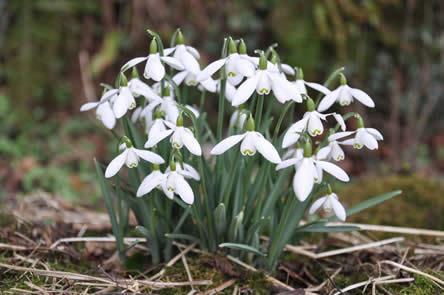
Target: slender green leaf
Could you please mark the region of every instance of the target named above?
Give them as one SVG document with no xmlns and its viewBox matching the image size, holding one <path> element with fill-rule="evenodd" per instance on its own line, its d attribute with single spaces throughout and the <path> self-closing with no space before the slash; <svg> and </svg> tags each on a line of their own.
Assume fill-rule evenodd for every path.
<svg viewBox="0 0 444 295">
<path fill-rule="evenodd" d="M 250 252 L 254 253 L 261 256 L 266 256 L 266 254 L 251 246 L 243 244 L 235 243 L 223 243 L 218 246 L 221 248 L 229 248 L 234 250 L 238 250 Z"/>
</svg>

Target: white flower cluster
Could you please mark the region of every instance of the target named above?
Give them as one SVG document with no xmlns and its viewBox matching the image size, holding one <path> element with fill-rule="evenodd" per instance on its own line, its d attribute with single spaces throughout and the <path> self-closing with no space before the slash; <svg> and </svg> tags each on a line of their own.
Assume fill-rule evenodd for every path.
<svg viewBox="0 0 444 295">
<path fill-rule="evenodd" d="M 181 151 L 184 147 L 190 154 L 198 157 L 202 156 L 201 146 L 192 130 L 184 125 L 184 108 L 199 117 L 198 111 L 191 106 L 182 105 L 176 99 L 177 87 L 184 83 L 189 86 L 195 86 L 201 91 L 224 93 L 227 101 L 235 108 L 230 119 L 230 126 L 239 132 L 218 142 L 211 151 L 211 155 L 220 155 L 239 143 L 242 156 L 253 156 L 258 152 L 268 161 L 277 165 L 276 171 L 292 166 L 296 169 L 292 184 L 295 195 L 302 202 L 312 193 L 315 183 L 328 185 L 328 194 L 315 201 L 309 211 L 311 214 L 321 208 L 328 212 L 332 211 L 341 221 L 346 219 L 345 210 L 323 177 L 324 171 L 340 181 L 348 182 L 349 178 L 345 171 L 332 162 L 343 160 L 345 155 L 341 145 L 350 145 L 359 149 L 364 146 L 372 150 L 378 148 L 378 141 L 384 138 L 375 128 L 365 128 L 362 119 L 357 113 L 350 117 L 357 120 L 357 130 L 347 131 L 344 117 L 337 112 L 325 113 L 336 101 L 341 106 L 349 105 L 355 99 L 369 107 L 374 107 L 374 101 L 363 91 L 348 86 L 344 74 L 340 74 L 340 86 L 332 91 L 322 85 L 305 81 L 301 69 L 296 71 L 288 65 L 280 63 L 279 58 L 273 49 L 266 53 L 261 51 L 257 57 L 248 55 L 244 41 L 228 40 L 226 57 L 215 61 L 202 70 L 198 61 L 200 57 L 196 49 L 185 45 L 182 34 L 178 30 L 176 46 L 162 50 L 154 37 L 151 42 L 149 56 L 132 59 L 123 66 L 115 89 L 108 87 L 99 101 L 87 103 L 81 107 L 81 111 L 96 109 L 97 118 L 109 129 L 114 129 L 117 121 L 134 108 L 130 119 L 134 122 L 141 120 L 144 124 L 147 138 L 144 148 L 155 150 L 158 144 L 168 137 L 171 144 L 171 155 L 168 167 L 161 173 L 159 165 L 165 163 L 164 159 L 152 151 L 137 149 L 129 139 L 124 136 L 120 149 L 121 153 L 107 166 L 105 177 L 115 176 L 124 164 L 130 168 L 137 167 L 140 158 L 153 164 L 152 172 L 143 180 L 137 192 L 139 197 L 147 194 L 157 187 L 171 200 L 176 193 L 186 204 L 193 204 L 194 194 L 188 180 L 200 181 L 200 175 L 193 167 L 182 161 Z M 281 148 L 288 149 L 282 158 L 270 139 L 256 130 L 262 130 L 245 103 L 263 96 L 275 97 L 278 103 L 305 103 L 307 110 L 301 119 L 289 126 L 282 138 Z M 324 124 L 328 123 L 328 118 L 333 118 L 337 126 L 328 130 L 328 135 L 322 140 L 318 140 L 325 132 Z M 316 102 L 309 96 L 306 86 L 316 91 L 324 98 Z M 145 63 L 143 75 L 147 83 L 138 78 L 136 67 L 140 63 Z M 128 82 L 125 73 L 129 68 L 134 72 Z M 296 81 L 288 80 L 287 75 L 296 75 Z M 136 97 L 143 97 L 142 103 L 137 106 Z M 216 72 L 220 78 L 213 79 Z M 170 67 L 168 74 L 165 65 Z"/>
</svg>

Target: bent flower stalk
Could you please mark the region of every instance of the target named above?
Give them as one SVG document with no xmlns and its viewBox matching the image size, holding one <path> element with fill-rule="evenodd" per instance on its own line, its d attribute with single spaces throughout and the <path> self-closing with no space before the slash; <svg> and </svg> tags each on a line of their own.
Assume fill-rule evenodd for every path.
<svg viewBox="0 0 444 295">
<path fill-rule="evenodd" d="M 202 249 L 215 252 L 219 249 L 273 271 L 287 242 L 295 242 L 311 227 L 316 227 L 316 231 L 328 232 L 331 227 L 328 222 L 334 220 L 344 221 L 354 210 L 347 211 L 348 203 L 341 204 L 340 199 L 332 190 L 336 181 L 349 182 L 349 176 L 338 164 L 345 158 L 348 147 L 376 149 L 383 136 L 377 129 L 365 127 L 363 118 L 356 112 L 343 113 L 343 106 L 350 105 L 356 100 L 368 107 L 374 107 L 373 99 L 361 90 L 349 87 L 343 69 L 335 71 L 324 84 L 305 81 L 302 70 L 282 63 L 275 46 L 249 54 L 246 43 L 242 40 L 225 39 L 221 57 L 202 69 L 198 50 L 187 44 L 181 31 L 177 30 L 171 39 L 172 48 L 166 48 L 158 34 L 148 30 L 151 37 L 147 56 L 132 59 L 122 66 L 113 87 L 106 85 L 102 97 L 96 102 L 88 102 L 81 107 L 81 111 L 95 110 L 97 117 L 117 140 L 115 158 L 106 166 L 97 165 L 103 191 L 117 241 L 120 256 L 125 257 L 123 238 L 129 229 L 128 210 L 132 211 L 139 225 L 137 229 L 146 237 L 152 261 L 156 263 L 169 260 L 174 253 L 173 240 L 196 241 Z M 366 204 L 367 208 L 389 197 L 380 197 Z M 218 113 L 206 111 L 206 107 L 217 105 Z M 340 86 L 333 91 L 329 89 L 336 80 Z M 265 235 L 269 237 L 265 243 L 260 237 Z M 333 107 L 335 112 L 324 112 Z M 335 226 L 334 231 L 340 231 L 341 227 Z M 233 147 L 239 144 L 240 152 Z M 121 169 L 125 164 L 129 169 Z M 356 124 L 347 124 L 351 120 Z"/>
</svg>

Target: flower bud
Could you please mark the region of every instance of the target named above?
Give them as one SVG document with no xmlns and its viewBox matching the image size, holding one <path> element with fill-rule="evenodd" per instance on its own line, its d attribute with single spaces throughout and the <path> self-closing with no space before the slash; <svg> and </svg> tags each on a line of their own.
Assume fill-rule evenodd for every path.
<svg viewBox="0 0 444 295">
<path fill-rule="evenodd" d="M 357 120 L 357 128 L 364 128 L 364 122 L 362 117 L 358 114 L 356 114 L 355 117 Z"/>
<path fill-rule="evenodd" d="M 176 171 L 176 162 L 172 159 L 169 164 L 170 171 Z"/>
<path fill-rule="evenodd" d="M 185 44 L 184 36 L 183 35 L 180 29 L 178 29 L 177 32 L 176 40 L 176 44 L 179 45 Z"/>
<path fill-rule="evenodd" d="M 123 142 L 127 148 L 129 148 L 133 147 L 133 145 L 131 141 L 127 136 L 123 136 L 121 140 L 122 144 Z"/>
<path fill-rule="evenodd" d="M 132 72 L 131 76 L 133 79 L 138 78 L 139 78 L 139 74 L 136 67 L 134 67 L 132 68 Z"/>
<path fill-rule="evenodd" d="M 176 126 L 178 127 L 182 127 L 183 125 L 183 116 L 182 112 L 180 112 L 178 117 L 176 121 Z"/>
<path fill-rule="evenodd" d="M 303 80 L 304 78 L 304 74 L 302 68 L 297 68 L 296 71 L 296 79 L 299 80 Z"/>
<path fill-rule="evenodd" d="M 245 125 L 246 130 L 249 131 L 255 131 L 255 123 L 253 118 L 250 113 L 250 115 Z"/>
<path fill-rule="evenodd" d="M 245 43 L 243 39 L 240 39 L 239 48 L 239 54 L 247 54 L 247 48 Z"/>
<path fill-rule="evenodd" d="M 259 63 L 259 69 L 262 70 L 266 70 L 267 68 L 267 60 L 264 53 L 263 52 L 260 54 Z"/>
<path fill-rule="evenodd" d="M 127 86 L 128 85 L 128 81 L 126 77 L 123 73 L 118 74 L 121 76 L 119 78 L 120 82 L 120 86 L 123 87 Z"/>
<path fill-rule="evenodd" d="M 232 54 L 237 53 L 236 43 L 234 41 L 231 37 L 229 37 L 228 42 L 228 54 Z"/>
<path fill-rule="evenodd" d="M 312 112 L 315 111 L 315 104 L 313 100 L 308 96 L 307 95 L 306 104 L 307 110 L 308 112 Z"/>
<path fill-rule="evenodd" d="M 312 145 L 310 140 L 308 139 L 307 139 L 304 145 L 304 157 L 308 158 L 312 156 Z"/>
<path fill-rule="evenodd" d="M 341 85 L 345 85 L 347 84 L 347 80 L 344 74 L 342 73 L 339 74 L 340 83 Z"/>
<path fill-rule="evenodd" d="M 153 37 L 150 44 L 149 50 L 150 54 L 154 54 L 158 53 L 158 47 L 157 42 L 155 38 L 156 37 Z"/>
</svg>

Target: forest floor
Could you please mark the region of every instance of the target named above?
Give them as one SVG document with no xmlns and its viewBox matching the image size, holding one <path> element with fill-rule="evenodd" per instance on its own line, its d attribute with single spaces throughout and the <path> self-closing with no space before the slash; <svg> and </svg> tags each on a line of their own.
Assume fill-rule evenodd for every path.
<svg viewBox="0 0 444 295">
<path fill-rule="evenodd" d="M 177 255 L 167 263 L 155 266 L 149 264 L 148 250 L 141 237 L 132 237 L 125 240 L 132 247 L 124 264 L 117 257 L 108 217 L 105 212 L 98 212 L 92 208 L 74 206 L 62 199 L 43 193 L 38 193 L 20 199 L 0 213 L 0 294 L 103 294 L 116 293 L 191 294 L 389 294 L 444 294 L 444 232 L 399 228 L 362 226 L 368 230 L 350 233 L 337 233 L 311 237 L 303 245 L 288 245 L 275 274 L 269 275 L 229 255 L 205 253 L 194 244 L 183 244 L 176 242 Z"/>
</svg>

